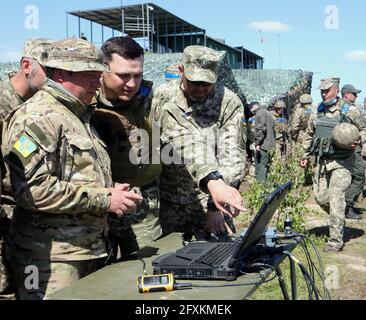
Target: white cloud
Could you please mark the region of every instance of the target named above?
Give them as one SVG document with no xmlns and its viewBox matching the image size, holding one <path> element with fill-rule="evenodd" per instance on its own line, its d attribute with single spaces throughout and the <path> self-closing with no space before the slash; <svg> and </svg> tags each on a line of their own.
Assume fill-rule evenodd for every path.
<svg viewBox="0 0 366 320">
<path fill-rule="evenodd" d="M 277 21 L 273 21 L 270 20 L 266 21 L 254 21 L 250 23 L 249 22 L 248 28 L 252 30 L 254 30 L 266 32 L 288 32 L 292 30 L 292 28 L 290 25 Z"/>
<path fill-rule="evenodd" d="M 349 61 L 353 61 L 357 62 L 362 61 L 366 61 L 366 50 L 359 50 L 355 51 L 352 51 L 345 54 L 345 59 Z"/>
</svg>

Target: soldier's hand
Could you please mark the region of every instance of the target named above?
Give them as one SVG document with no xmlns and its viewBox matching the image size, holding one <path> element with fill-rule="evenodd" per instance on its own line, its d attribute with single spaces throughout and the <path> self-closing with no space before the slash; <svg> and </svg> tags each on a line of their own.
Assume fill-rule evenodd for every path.
<svg viewBox="0 0 366 320">
<path fill-rule="evenodd" d="M 240 195 L 239 191 L 232 187 L 227 185 L 223 180 L 210 180 L 207 186 L 215 205 L 217 209 L 226 214 L 234 218 L 238 216 L 241 212 L 245 212 L 248 210 L 242 206 L 243 199 L 241 195 Z M 232 212 L 226 208 L 224 208 L 228 206 L 227 205 L 232 207 L 234 212 Z"/>
<path fill-rule="evenodd" d="M 218 211 L 213 211 L 209 210 L 207 214 L 205 229 L 205 230 L 209 232 L 217 235 L 223 233 L 225 233 L 232 237 L 233 233 L 229 226 L 227 224 L 225 220 L 222 212 Z"/>
<path fill-rule="evenodd" d="M 302 168 L 306 168 L 308 166 L 309 160 L 308 160 L 304 159 L 306 160 L 301 160 L 300 165 Z"/>
<path fill-rule="evenodd" d="M 108 211 L 109 212 L 117 214 L 118 216 L 122 216 L 127 213 L 135 211 L 139 202 L 143 200 L 142 196 L 134 192 L 129 191 L 129 186 L 128 190 L 125 184 L 123 188 L 119 187 L 111 188 L 110 191 L 111 195 L 110 196 L 110 205 Z"/>
</svg>

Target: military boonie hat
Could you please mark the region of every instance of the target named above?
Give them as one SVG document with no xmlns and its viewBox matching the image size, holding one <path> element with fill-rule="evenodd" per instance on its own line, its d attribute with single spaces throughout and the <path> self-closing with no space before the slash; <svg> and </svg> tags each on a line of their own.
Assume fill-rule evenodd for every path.
<svg viewBox="0 0 366 320">
<path fill-rule="evenodd" d="M 48 55 L 54 41 L 54 40 L 47 39 L 43 38 L 34 38 L 36 39 L 31 39 L 26 41 L 24 47 L 22 55 L 23 58 L 28 58 L 37 60 L 40 64 L 44 64 L 47 59 L 48 59 Z"/>
<path fill-rule="evenodd" d="M 213 84 L 217 82 L 219 63 L 222 57 L 221 53 L 212 49 L 202 46 L 189 46 L 184 50 L 183 55 L 183 60 L 184 72 L 185 76 L 189 81 L 200 82 L 205 82 Z"/>
<path fill-rule="evenodd" d="M 344 93 L 349 93 L 358 94 L 362 92 L 362 91 L 357 89 L 352 85 L 348 84 L 344 86 L 343 87 L 341 91 L 342 95 L 346 94 Z"/>
<path fill-rule="evenodd" d="M 92 71 L 105 72 L 109 72 L 108 67 L 103 62 L 101 49 L 99 49 L 91 43 L 85 40 L 76 38 L 68 38 L 53 43 L 52 48 L 49 53 L 49 57 L 45 64 L 46 67 L 59 69 L 74 72 Z"/>
<path fill-rule="evenodd" d="M 321 84 L 319 88 L 321 90 L 329 90 L 331 87 L 335 86 L 339 86 L 340 82 L 340 78 L 326 78 L 321 80 Z"/>
</svg>

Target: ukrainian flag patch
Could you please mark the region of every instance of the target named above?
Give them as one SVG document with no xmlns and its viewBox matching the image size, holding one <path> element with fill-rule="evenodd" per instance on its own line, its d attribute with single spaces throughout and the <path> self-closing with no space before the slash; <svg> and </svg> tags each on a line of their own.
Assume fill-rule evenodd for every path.
<svg viewBox="0 0 366 320">
<path fill-rule="evenodd" d="M 15 143 L 13 146 L 13 148 L 19 152 L 25 159 L 27 158 L 33 153 L 37 150 L 37 146 L 28 136 L 23 134 Z"/>
</svg>

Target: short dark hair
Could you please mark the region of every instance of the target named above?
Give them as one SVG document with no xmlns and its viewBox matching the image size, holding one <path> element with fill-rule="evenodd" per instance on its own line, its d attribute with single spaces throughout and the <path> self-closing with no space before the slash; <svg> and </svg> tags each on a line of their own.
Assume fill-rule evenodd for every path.
<svg viewBox="0 0 366 320">
<path fill-rule="evenodd" d="M 112 54 L 117 54 L 122 57 L 126 59 L 134 59 L 144 55 L 144 51 L 142 47 L 134 40 L 130 36 L 121 37 L 115 37 L 111 38 L 104 43 L 101 48 L 103 55 L 103 60 L 106 62 L 110 62 L 112 59 Z"/>
</svg>

